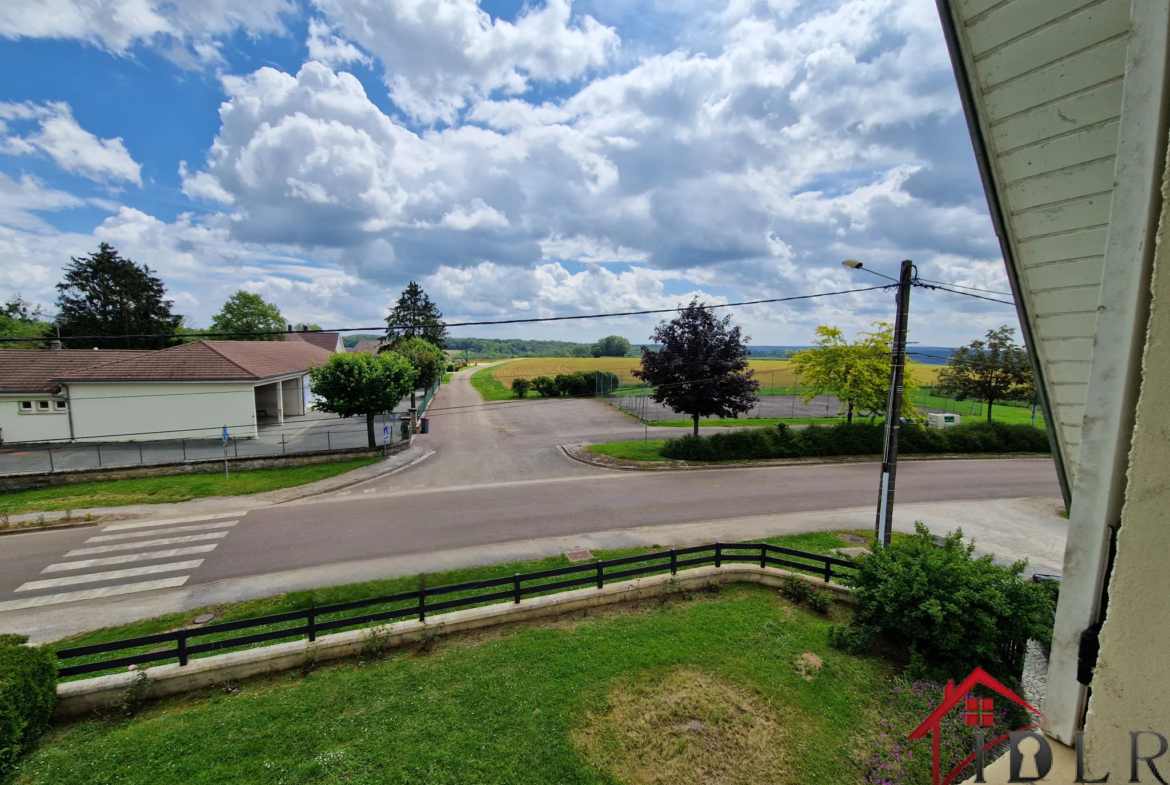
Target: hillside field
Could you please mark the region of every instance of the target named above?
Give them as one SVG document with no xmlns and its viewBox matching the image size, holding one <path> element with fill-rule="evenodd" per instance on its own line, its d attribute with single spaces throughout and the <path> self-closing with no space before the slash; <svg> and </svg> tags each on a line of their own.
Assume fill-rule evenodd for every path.
<svg viewBox="0 0 1170 785">
<path fill-rule="evenodd" d="M 550 377 L 582 370 L 591 371 L 595 370 L 612 372 L 618 375 L 622 385 L 636 386 L 642 383 L 632 375 L 632 371 L 640 366 L 640 358 L 524 358 L 505 363 L 489 372 L 504 388 L 511 389 L 513 378 L 531 378 L 542 375 Z M 753 359 L 749 362 L 765 392 L 773 388 L 791 388 L 796 386 L 797 380 L 791 369 L 791 363 L 786 360 Z M 922 385 L 933 384 L 941 366 L 912 364 L 913 372 Z"/>
</svg>

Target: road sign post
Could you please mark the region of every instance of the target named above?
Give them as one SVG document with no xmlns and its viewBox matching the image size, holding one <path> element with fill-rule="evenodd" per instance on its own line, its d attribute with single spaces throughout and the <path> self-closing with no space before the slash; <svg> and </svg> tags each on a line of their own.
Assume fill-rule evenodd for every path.
<svg viewBox="0 0 1170 785">
<path fill-rule="evenodd" d="M 384 425 L 382 430 L 383 442 L 383 454 L 385 458 L 387 451 L 387 441 L 389 434 L 389 426 Z"/>
<path fill-rule="evenodd" d="M 225 424 L 222 430 L 223 453 L 224 461 L 225 480 L 229 478 L 228 459 L 227 453 L 228 437 L 228 430 Z"/>
</svg>

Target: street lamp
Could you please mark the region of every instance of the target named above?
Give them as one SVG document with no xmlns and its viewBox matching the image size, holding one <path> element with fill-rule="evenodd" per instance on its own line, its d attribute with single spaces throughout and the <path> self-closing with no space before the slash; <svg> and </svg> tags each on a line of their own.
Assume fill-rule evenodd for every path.
<svg viewBox="0 0 1170 785">
<path fill-rule="evenodd" d="M 850 269 L 860 269 L 895 281 L 897 286 L 895 330 L 892 351 L 890 381 L 887 406 L 885 434 L 878 504 L 875 529 L 877 542 L 886 547 L 891 543 L 892 518 L 894 504 L 898 441 L 900 428 L 905 366 L 909 297 L 914 275 L 914 266 L 912 260 L 904 260 L 901 265 L 901 274 L 897 280 L 871 270 L 865 270 L 861 262 L 855 259 L 846 259 L 841 264 Z"/>
</svg>

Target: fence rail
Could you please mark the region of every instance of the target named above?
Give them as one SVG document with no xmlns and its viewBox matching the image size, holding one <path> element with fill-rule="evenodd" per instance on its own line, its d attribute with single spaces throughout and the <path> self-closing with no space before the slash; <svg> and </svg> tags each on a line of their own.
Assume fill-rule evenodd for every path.
<svg viewBox="0 0 1170 785">
<path fill-rule="evenodd" d="M 519 603 L 523 597 L 589 586 L 601 589 L 607 581 L 621 580 L 654 573 L 676 574 L 679 569 L 713 563 L 717 568 L 726 562 L 758 563 L 761 567 L 778 566 L 816 574 L 829 583 L 854 567 L 852 561 L 763 543 L 714 543 L 647 554 L 596 561 L 535 572 L 436 587 L 422 586 L 419 590 L 280 613 L 181 630 L 59 650 L 56 655 L 63 664 L 58 675 L 62 678 L 146 664 L 176 660 L 180 666 L 186 666 L 192 656 L 284 639 L 306 637 L 310 642 L 323 632 L 415 617 L 424 622 L 428 613 L 505 601 Z M 64 662 L 147 647 L 157 647 L 117 657 L 70 664 Z M 288 624 L 294 622 L 304 622 L 234 637 L 219 637 L 233 632 Z M 352 611 L 391 605 L 402 605 L 367 613 L 338 616 Z M 432 598 L 474 592 L 485 592 L 430 603 Z M 172 643 L 171 648 L 156 648 Z"/>
</svg>

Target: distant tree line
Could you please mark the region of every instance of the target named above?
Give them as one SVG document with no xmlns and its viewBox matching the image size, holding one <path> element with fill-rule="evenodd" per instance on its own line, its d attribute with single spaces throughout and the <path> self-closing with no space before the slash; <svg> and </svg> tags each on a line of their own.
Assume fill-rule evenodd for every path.
<svg viewBox="0 0 1170 785">
<path fill-rule="evenodd" d="M 595 343 L 585 343 L 550 340 L 468 338 L 447 338 L 446 349 L 466 352 L 469 358 L 484 359 L 498 359 L 514 357 L 615 357 L 638 356 L 628 340 L 620 336 L 608 336 Z"/>
</svg>

